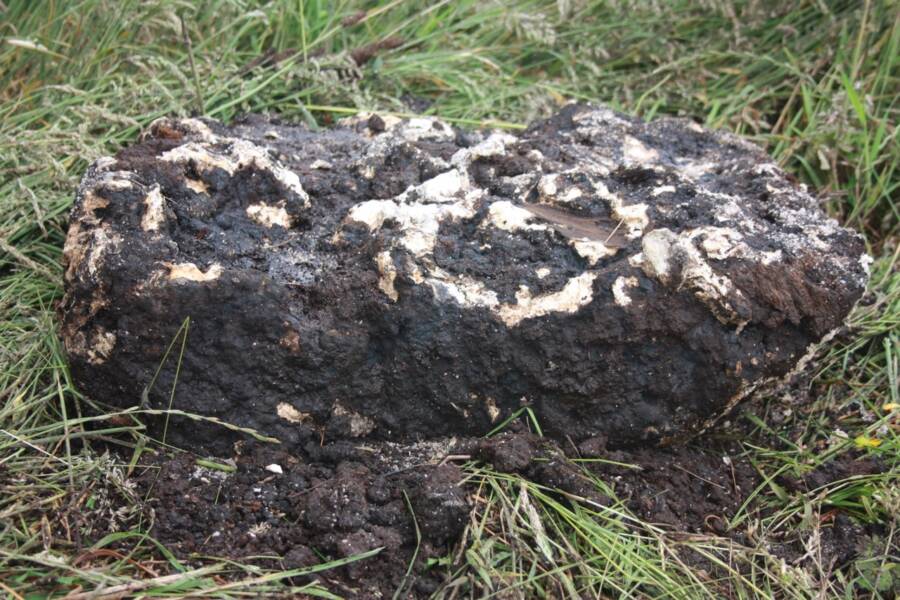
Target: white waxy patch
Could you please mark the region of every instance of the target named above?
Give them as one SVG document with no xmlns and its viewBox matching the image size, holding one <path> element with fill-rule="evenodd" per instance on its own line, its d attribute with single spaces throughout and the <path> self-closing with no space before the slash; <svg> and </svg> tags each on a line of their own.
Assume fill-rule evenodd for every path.
<svg viewBox="0 0 900 600">
<path fill-rule="evenodd" d="M 309 206 L 309 198 L 302 186 L 297 174 L 287 169 L 270 157 L 267 150 L 244 139 L 221 138 L 216 141 L 227 145 L 224 151 L 212 151 L 207 143 L 190 142 L 163 153 L 160 157 L 162 161 L 181 163 L 192 162 L 204 170 L 219 168 L 232 175 L 238 170 L 253 165 L 258 169 L 267 171 L 286 188 L 290 190 L 301 198 L 305 205 Z"/>
<path fill-rule="evenodd" d="M 722 260 L 734 254 L 740 241 L 743 237 L 740 233 L 732 229 L 719 227 L 706 227 L 698 229 L 692 230 L 690 236 L 692 238 L 702 234 L 703 238 L 700 245 L 710 259 Z"/>
<path fill-rule="evenodd" d="M 375 428 L 375 422 L 370 418 L 346 409 L 336 401 L 332 408 L 332 414 L 337 417 L 345 416 L 349 418 L 350 437 L 360 437 L 371 433 Z"/>
<path fill-rule="evenodd" d="M 634 239 L 643 235 L 643 231 L 649 225 L 649 218 L 647 214 L 647 205 L 643 203 L 631 205 L 624 205 L 621 199 L 615 195 L 611 195 L 609 199 L 613 218 L 619 220 L 624 227 L 626 237 L 629 239 Z"/>
<path fill-rule="evenodd" d="M 733 198 L 718 205 L 714 218 L 720 223 L 727 223 L 736 221 L 740 221 L 745 229 L 752 231 L 758 229 L 759 226 L 753 222 L 752 218 L 748 217 L 743 210 Z"/>
<path fill-rule="evenodd" d="M 397 222 L 402 233 L 401 244 L 416 256 L 422 257 L 432 253 L 441 223 L 446 220 L 469 218 L 473 216 L 475 203 L 485 193 L 479 189 L 472 189 L 466 174 L 458 169 L 452 169 L 407 190 L 392 200 L 369 200 L 356 205 L 348 212 L 347 219 L 365 224 L 372 231 L 378 231 L 388 218 Z"/>
<path fill-rule="evenodd" d="M 642 260 L 641 265 L 645 273 L 649 276 L 658 278 L 665 283 L 669 281 L 670 269 L 670 257 L 678 238 L 671 230 L 663 228 L 651 231 L 642 239 Z"/>
<path fill-rule="evenodd" d="M 593 283 L 596 277 L 596 273 L 586 272 L 578 276 L 570 279 L 560 291 L 537 296 L 532 296 L 529 289 L 522 285 L 516 295 L 517 303 L 513 305 L 503 305 L 498 311 L 501 319 L 509 326 L 515 326 L 525 319 L 538 317 L 557 312 L 574 313 L 583 306 L 590 303 L 593 297 Z"/>
<path fill-rule="evenodd" d="M 134 188 L 133 182 L 129 179 L 122 177 L 105 177 L 101 184 L 101 187 L 110 191 L 119 191 Z M 129 172 L 125 175 L 131 175 Z M 110 175 L 116 175 L 114 173 Z"/>
<path fill-rule="evenodd" d="M 302 413 L 293 406 L 285 402 L 280 402 L 276 408 L 276 412 L 279 417 L 292 423 L 301 423 L 312 418 L 308 413 Z"/>
<path fill-rule="evenodd" d="M 633 267 L 637 268 L 641 268 L 643 264 L 644 258 L 643 253 L 639 252 L 635 254 L 628 257 L 628 264 Z"/>
<path fill-rule="evenodd" d="M 870 273 L 870 268 L 874 261 L 873 257 L 865 253 L 860 257 L 859 262 L 866 276 L 869 277 Z"/>
<path fill-rule="evenodd" d="M 437 118 L 429 117 L 418 117 L 405 120 L 390 114 L 379 114 L 384 130 L 379 132 L 375 132 L 367 126 L 362 131 L 363 135 L 372 138 L 397 138 L 411 142 L 426 140 L 451 140 L 455 135 L 452 129 L 445 123 Z M 338 124 L 345 126 L 356 127 L 367 123 L 374 113 L 368 112 L 361 112 L 354 116 L 343 119 Z"/>
<path fill-rule="evenodd" d="M 365 224 L 372 231 L 379 230 L 387 219 L 396 220 L 402 233 L 401 242 L 403 246 L 415 255 L 420 256 L 432 253 L 441 221 L 457 218 L 467 218 L 474 215 L 474 198 L 455 203 L 439 204 L 399 203 L 393 200 L 370 200 L 357 205 L 350 210 L 347 219 Z"/>
<path fill-rule="evenodd" d="M 199 119 L 193 118 L 185 118 L 175 119 L 168 117 L 162 117 L 153 121 L 149 127 L 150 130 L 159 132 L 160 126 L 172 129 L 178 129 L 186 131 L 191 136 L 199 139 L 204 142 L 211 143 L 217 142 L 220 138 L 214 134 L 208 125 Z"/>
<path fill-rule="evenodd" d="M 258 203 L 247 206 L 246 213 L 253 221 L 270 228 L 276 225 L 287 229 L 291 227 L 292 221 L 290 216 L 283 206 L 273 206 L 262 203 Z"/>
<path fill-rule="evenodd" d="M 117 340 L 116 335 L 98 326 L 93 337 L 93 346 L 87 350 L 87 358 L 88 362 L 94 365 L 98 365 L 104 363 L 112 353 Z"/>
<path fill-rule="evenodd" d="M 516 205 L 509 201 L 501 200 L 491 204 L 488 210 L 488 216 L 486 223 L 504 231 L 513 232 L 521 230 L 546 230 L 546 225 L 531 223 L 536 218 L 534 214 L 526 209 Z"/>
<path fill-rule="evenodd" d="M 393 263 L 393 260 L 389 251 L 382 251 L 376 255 L 375 260 L 380 276 L 378 286 L 391 300 L 396 302 L 399 296 L 394 284 L 396 279 L 397 271 Z"/>
<path fill-rule="evenodd" d="M 542 198 L 549 199 L 555 198 L 558 192 L 558 179 L 559 175 L 554 173 L 542 176 L 538 184 L 538 191 Z"/>
<path fill-rule="evenodd" d="M 95 278 L 101 262 L 106 255 L 114 251 L 117 246 L 121 243 L 121 238 L 118 234 L 112 233 L 105 227 L 99 227 L 93 230 L 91 248 L 87 258 L 87 265 L 89 274 Z"/>
<path fill-rule="evenodd" d="M 186 187 L 196 193 L 201 194 L 208 194 L 208 187 L 202 180 L 187 178 L 186 177 L 184 182 Z"/>
<path fill-rule="evenodd" d="M 190 262 L 167 265 L 169 269 L 169 280 L 187 280 L 197 282 L 206 282 L 216 280 L 221 274 L 223 270 L 221 266 L 217 263 L 211 265 L 205 273 L 199 269 L 196 264 Z"/>
<path fill-rule="evenodd" d="M 665 193 L 674 193 L 676 190 L 675 186 L 671 185 L 664 185 L 655 188 L 651 191 L 652 196 L 658 196 Z"/>
<path fill-rule="evenodd" d="M 741 296 L 740 290 L 735 290 L 730 279 L 726 276 L 715 273 L 709 264 L 703 261 L 689 260 L 682 271 L 683 284 L 693 288 L 696 297 L 707 304 L 718 319 L 724 323 L 736 323 L 741 330 L 747 322 L 740 319 L 728 300 L 727 295 L 732 292 Z"/>
<path fill-rule="evenodd" d="M 236 163 L 229 157 L 216 153 L 211 152 L 206 144 L 198 142 L 189 142 L 165 152 L 159 158 L 164 161 L 179 163 L 187 163 L 192 162 L 200 168 L 204 170 L 210 170 L 214 168 L 218 168 L 232 174 L 236 168 Z"/>
<path fill-rule="evenodd" d="M 489 396 L 485 398 L 486 411 L 492 424 L 495 423 L 499 417 L 501 413 L 500 409 L 497 407 L 496 402 L 492 397 Z"/>
<path fill-rule="evenodd" d="M 619 276 L 613 284 L 612 291 L 615 303 L 620 306 L 625 307 L 633 303 L 627 292 L 627 288 L 638 287 L 638 281 L 636 277 L 632 276 L 627 277 Z"/>
<path fill-rule="evenodd" d="M 566 192 L 559 196 L 558 195 L 558 200 L 562 202 L 570 203 L 575 201 L 582 197 L 583 193 L 581 189 L 573 186 L 566 190 Z"/>
<path fill-rule="evenodd" d="M 165 220 L 164 204 L 165 200 L 162 194 L 159 184 L 155 184 L 147 194 L 143 202 L 145 207 L 141 222 L 141 227 L 145 232 L 158 231 L 160 226 Z"/>
<path fill-rule="evenodd" d="M 699 162 L 691 160 L 678 161 L 678 169 L 677 173 L 681 176 L 691 181 L 699 179 L 710 172 L 717 167 L 717 163 L 708 161 L 703 162 Z"/>
<path fill-rule="evenodd" d="M 473 146 L 459 150 L 451 158 L 451 164 L 459 168 L 467 165 L 479 158 L 502 155 L 506 152 L 507 146 L 516 142 L 516 137 L 503 133 L 493 133 L 484 140 Z"/>
<path fill-rule="evenodd" d="M 780 172 L 778 168 L 774 163 L 769 162 L 767 163 L 761 163 L 757 165 L 753 168 L 753 173 L 757 175 L 766 175 L 770 177 L 775 177 L 780 176 Z"/>
<path fill-rule="evenodd" d="M 758 254 L 759 260 L 762 264 L 768 266 L 774 263 L 781 262 L 785 259 L 782 252 L 779 248 L 778 250 L 761 252 Z"/>
<path fill-rule="evenodd" d="M 119 161 L 116 158 L 111 156 L 104 156 L 97 159 L 94 163 L 94 167 L 99 171 L 105 171 L 109 169 Z"/>
<path fill-rule="evenodd" d="M 416 263 L 410 263 L 408 269 L 409 267 L 409 275 L 412 280 L 415 284 L 419 285 L 425 282 L 425 277 L 423 273 L 421 268 Z"/>
<path fill-rule="evenodd" d="M 380 230 L 388 220 L 394 223 L 393 247 L 405 248 L 413 256 L 404 268 L 412 282 L 430 286 L 435 302 L 453 302 L 461 306 L 488 308 L 510 327 L 524 320 L 556 312 L 573 313 L 593 299 L 592 285 L 597 275 L 590 270 L 572 278 L 557 292 L 534 296 L 527 287 L 521 285 L 516 304 L 501 304 L 496 293 L 480 281 L 464 275 L 447 273 L 435 265 L 433 255 L 438 233 L 442 224 L 451 220 L 469 219 L 475 216 L 478 203 L 487 197 L 486 191 L 475 185 L 469 175 L 469 166 L 477 158 L 505 153 L 515 138 L 506 134 L 494 133 L 473 146 L 457 151 L 446 165 L 444 172 L 388 200 L 376 199 L 361 202 L 349 210 L 344 222 L 360 222 L 373 232 Z M 497 200 L 487 205 L 485 219 L 478 225 L 482 229 L 491 227 L 511 233 L 551 230 L 535 213 L 509 200 Z M 610 203 L 611 211 L 626 235 L 632 238 L 640 236 L 649 223 L 646 204 L 626 205 L 601 182 L 592 177 L 597 193 Z M 368 154 L 381 152 L 379 144 L 398 139 L 418 139 L 419 135 L 440 136 L 442 131 L 451 131 L 450 127 L 435 127 L 431 119 L 400 124 L 388 135 L 377 135 Z M 565 238 L 561 236 L 551 236 L 555 243 L 569 245 L 592 265 L 617 253 L 618 249 L 591 237 Z M 541 176 L 537 189 L 547 203 L 573 202 L 585 194 L 577 185 L 561 187 L 560 173 Z M 396 299 L 395 279 L 399 268 L 391 259 L 389 249 L 374 258 L 380 274 L 378 288 L 392 300 Z M 589 164 L 591 174 L 609 173 L 607 168 L 592 159 Z M 519 182 L 507 177 L 506 183 L 521 186 L 523 193 L 533 180 L 525 177 Z M 652 152 L 632 144 L 632 154 L 638 152 L 645 157 Z M 544 267 L 536 270 L 537 277 L 542 278 L 550 274 L 550 269 Z M 332 238 L 337 243 L 341 238 L 340 229 Z M 481 251 L 490 250 L 490 245 L 482 244 Z"/>
<path fill-rule="evenodd" d="M 403 121 L 396 128 L 401 136 L 408 141 L 435 140 L 451 140 L 455 135 L 450 127 L 438 119 L 429 117 L 419 117 Z"/>
<path fill-rule="evenodd" d="M 478 281 L 464 275 L 452 275 L 437 267 L 433 267 L 432 276 L 425 279 L 424 283 L 431 287 L 436 301 L 441 302 L 452 301 L 464 307 L 481 307 L 490 309 L 496 314 L 509 326 L 517 326 L 522 320 L 542 316 L 554 312 L 573 313 L 591 301 L 593 296 L 592 287 L 596 274 L 587 272 L 570 279 L 560 291 L 532 297 L 529 289 L 522 285 L 516 295 L 517 304 L 500 304 L 497 294 Z"/>
<path fill-rule="evenodd" d="M 82 207 L 84 214 L 84 219 L 91 223 L 97 223 L 97 218 L 94 211 L 105 208 L 109 206 L 109 200 L 91 191 L 86 192 L 82 203 Z"/>
<path fill-rule="evenodd" d="M 67 233 L 63 250 L 68 265 L 65 276 L 68 281 L 74 278 L 78 269 L 82 264 L 86 264 L 91 276 L 95 276 L 99 263 L 108 245 L 117 243 L 116 236 L 110 236 L 108 230 L 102 227 L 92 228 L 100 223 L 94 211 L 105 208 L 109 205 L 109 201 L 90 189 L 84 192 L 81 207 L 81 215 L 78 219 L 73 221 Z M 83 225 L 88 226 L 87 230 L 83 229 Z"/>
<path fill-rule="evenodd" d="M 451 202 L 457 199 L 458 195 L 468 189 L 468 177 L 458 169 L 452 169 L 429 179 L 413 189 L 418 196 L 420 202 L 431 203 L 442 203 Z M 411 192 L 407 191 L 397 199 L 405 201 Z"/>
<path fill-rule="evenodd" d="M 500 304 L 495 292 L 486 288 L 482 283 L 462 274 L 452 275 L 436 266 L 431 269 L 430 276 L 423 281 L 431 287 L 435 299 L 443 301 L 452 300 L 461 306 L 495 308 Z"/>
<path fill-rule="evenodd" d="M 577 253 L 588 261 L 591 266 L 594 266 L 600 259 L 615 255 L 618 251 L 617 248 L 608 246 L 601 241 L 583 238 L 581 239 L 571 239 L 570 243 Z"/>
<path fill-rule="evenodd" d="M 739 331 L 747 321 L 740 318 L 728 298 L 729 293 L 741 298 L 742 293 L 734 287 L 730 279 L 715 272 L 695 245 L 694 238 L 706 231 L 702 229 L 693 230 L 677 235 L 666 228 L 650 231 L 642 240 L 643 260 L 641 266 L 647 275 L 658 279 L 665 284 L 676 283 L 675 278 L 679 277 L 678 286 L 690 289 L 696 297 L 709 307 L 718 320 L 726 324 L 737 324 Z M 673 262 L 676 256 L 680 266 L 680 273 L 673 273 Z"/>
<path fill-rule="evenodd" d="M 767 251 L 755 250 L 742 241 L 744 237 L 740 232 L 731 228 L 707 226 L 686 231 L 680 235 L 690 239 L 701 238 L 700 247 L 710 259 L 722 260 L 732 257 L 744 258 L 768 265 L 782 261 L 783 255 L 781 250 Z"/>
<path fill-rule="evenodd" d="M 236 139 L 231 141 L 231 148 L 240 168 L 253 163 L 257 168 L 269 171 L 283 186 L 292 191 L 301 198 L 308 207 L 309 197 L 303 188 L 297 174 L 283 167 L 278 162 L 271 159 L 267 150 L 256 145 L 246 140 Z"/>
<path fill-rule="evenodd" d="M 659 159 L 659 154 L 655 149 L 649 148 L 643 144 L 640 140 L 631 136 L 626 136 L 622 148 L 625 161 L 630 163 L 634 163 L 642 165 L 646 165 L 655 164 Z"/>
<path fill-rule="evenodd" d="M 620 196 L 611 192 L 603 181 L 597 180 L 591 180 L 596 194 L 609 202 L 613 218 L 621 222 L 625 234 L 628 239 L 634 239 L 642 235 L 645 228 L 649 225 L 648 208 L 646 204 L 642 203 L 626 206 Z"/>
</svg>

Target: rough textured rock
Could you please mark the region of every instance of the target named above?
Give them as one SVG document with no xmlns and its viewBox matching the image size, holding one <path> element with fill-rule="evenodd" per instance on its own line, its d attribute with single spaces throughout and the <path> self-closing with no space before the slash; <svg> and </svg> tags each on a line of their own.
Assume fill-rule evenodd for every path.
<svg viewBox="0 0 900 600">
<path fill-rule="evenodd" d="M 611 446 L 668 439 L 690 432 L 755 389 L 790 372 L 813 344 L 838 326 L 865 288 L 868 260 L 860 237 L 822 215 L 815 200 L 756 147 L 731 135 L 707 131 L 688 121 L 665 119 L 645 123 L 602 108 L 574 105 L 519 134 L 461 131 L 433 119 L 354 118 L 324 133 L 250 117 L 230 129 L 212 121 L 158 120 L 141 142 L 90 166 L 77 195 L 66 246 L 66 296 L 61 306 L 63 338 L 76 382 L 93 399 L 121 406 L 167 407 L 181 343 L 162 361 L 186 317 L 191 319 L 173 407 L 258 430 L 288 443 L 358 437 L 403 440 L 482 434 L 524 406 L 531 406 L 547 433 L 576 440 L 605 435 Z M 168 441 L 226 451 L 235 435 L 214 425 L 172 419 Z"/>
</svg>

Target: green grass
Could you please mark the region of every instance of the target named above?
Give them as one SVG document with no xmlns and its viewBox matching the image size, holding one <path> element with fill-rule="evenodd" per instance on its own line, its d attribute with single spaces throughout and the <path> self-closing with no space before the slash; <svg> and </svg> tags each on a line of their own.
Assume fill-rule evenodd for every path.
<svg viewBox="0 0 900 600">
<path fill-rule="evenodd" d="M 898 114 L 900 107 L 900 7 L 896 1 L 698 2 L 483 0 L 366 3 L 337 1 L 1 0 L 0 5 L 0 589 L 15 599 L 118 586 L 130 595 L 231 597 L 254 592 L 291 591 L 287 573 L 265 572 L 249 565 L 214 560 L 198 571 L 182 565 L 144 533 L 140 513 L 110 515 L 134 541 L 130 555 L 103 551 L 113 540 L 101 540 L 86 550 L 53 532 L 78 526 L 75 517 L 88 500 L 96 511 L 129 502 L 128 465 L 91 451 L 93 439 L 128 444 L 142 435 L 132 420 L 101 420 L 85 408 L 68 376 L 55 329 L 54 304 L 62 295 L 61 251 L 66 216 L 79 176 L 91 161 L 134 140 L 143 127 L 160 115 L 200 113 L 227 121 L 242 112 L 265 111 L 320 127 L 361 109 L 410 114 L 406 96 L 422 101 L 425 111 L 463 125 L 521 126 L 571 99 L 600 101 L 641 117 L 676 113 L 746 135 L 766 147 L 791 173 L 820 191 L 831 214 L 863 233 L 876 260 L 868 296 L 852 315 L 847 333 L 821 350 L 813 365 L 808 402 L 779 398 L 748 407 L 742 421 L 755 427 L 744 448 L 766 481 L 730 525 L 753 534 L 743 546 L 713 537 L 684 539 L 637 520 L 623 508 L 568 502 L 531 482 L 468 465 L 476 507 L 463 545 L 440 566 L 452 574 L 446 597 L 564 597 L 579 593 L 591 597 L 891 597 L 898 578 L 898 415 L 900 366 L 900 232 Z M 781 564 L 768 550 L 769 542 L 790 534 L 814 542 L 823 514 L 836 508 L 884 527 L 884 543 L 837 569 L 812 559 L 799 566 Z M 776 473 L 802 474 L 848 453 L 877 455 L 892 468 L 882 475 L 851 478 L 808 492 L 788 492 L 776 484 Z M 351 51 L 396 35 L 403 43 L 357 67 Z M 263 53 L 293 48 L 296 54 L 270 67 L 243 70 Z M 685 553 L 698 553 L 720 567 L 713 575 L 680 560 Z M 364 9 L 365 17 L 349 27 L 341 20 Z M 312 586 L 296 593 L 326 594 Z M 595 485 L 612 496 L 608 481 Z"/>
</svg>

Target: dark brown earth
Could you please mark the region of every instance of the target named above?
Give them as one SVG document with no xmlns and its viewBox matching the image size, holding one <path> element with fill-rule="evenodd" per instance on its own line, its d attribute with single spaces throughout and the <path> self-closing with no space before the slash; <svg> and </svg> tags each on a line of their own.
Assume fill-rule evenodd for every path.
<svg viewBox="0 0 900 600">
<path fill-rule="evenodd" d="M 736 455 L 737 447 L 726 443 L 665 449 L 608 451 L 603 439 L 593 439 L 564 451 L 556 442 L 537 437 L 515 423 L 510 431 L 488 439 L 457 440 L 454 445 L 368 447 L 339 442 L 322 446 L 311 444 L 297 455 L 251 443 L 234 459 L 234 474 L 198 466 L 191 455 L 146 454 L 135 476 L 145 515 L 153 523 L 150 533 L 187 563 L 204 555 L 249 560 L 270 568 L 299 569 L 381 548 L 376 555 L 339 568 L 293 579 L 298 584 L 314 580 L 347 598 L 390 598 L 401 585 L 408 597 L 427 597 L 448 582 L 448 568 L 428 564 L 430 560 L 457 555 L 458 538 L 475 510 L 460 467 L 445 460 L 448 452 L 463 453 L 500 471 L 517 473 L 536 482 L 563 491 L 562 502 L 610 503 L 585 476 L 588 472 L 608 483 L 636 516 L 676 535 L 712 534 L 730 537 L 740 544 L 753 545 L 745 526 L 728 531 L 727 522 L 762 481 L 754 467 Z M 822 560 L 839 568 L 858 555 L 865 541 L 878 532 L 878 526 L 860 524 L 844 511 L 835 508 L 822 516 Z M 849 476 L 882 472 L 883 464 L 847 454 L 802 478 L 780 477 L 777 483 L 792 491 L 806 491 Z M 781 540 L 771 551 L 789 562 L 801 558 L 805 551 L 802 537 Z M 418 546 L 411 577 L 405 575 Z M 683 560 L 703 562 L 687 553 Z M 754 517 L 765 515 L 755 506 Z"/>
<path fill-rule="evenodd" d="M 88 398 L 121 408 L 176 409 L 224 421 L 277 438 L 287 449 L 342 439 L 415 442 L 453 435 L 481 436 L 524 406 L 533 410 L 547 434 L 558 440 L 605 436 L 612 447 L 640 447 L 690 435 L 758 389 L 778 383 L 822 337 L 838 327 L 866 285 L 866 264 L 861 237 L 824 216 L 815 197 L 792 181 L 762 150 L 734 136 L 673 118 L 646 122 L 596 106 L 573 105 L 517 134 L 459 130 L 435 119 L 358 118 L 322 132 L 252 116 L 229 127 L 212 121 L 161 119 L 138 143 L 91 165 L 79 189 L 66 242 L 66 296 L 60 307 L 62 334 L 74 379 Z M 166 441 L 180 447 L 227 456 L 240 436 L 205 422 L 172 416 Z"/>
</svg>

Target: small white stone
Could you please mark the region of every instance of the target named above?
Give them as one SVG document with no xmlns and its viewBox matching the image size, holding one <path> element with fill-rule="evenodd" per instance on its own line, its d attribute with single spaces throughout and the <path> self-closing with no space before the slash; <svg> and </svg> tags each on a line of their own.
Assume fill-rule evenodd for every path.
<svg viewBox="0 0 900 600">
<path fill-rule="evenodd" d="M 283 474 L 283 470 L 281 466 L 273 463 L 266 466 L 265 469 L 266 470 L 273 473 L 278 474 Z"/>
</svg>

